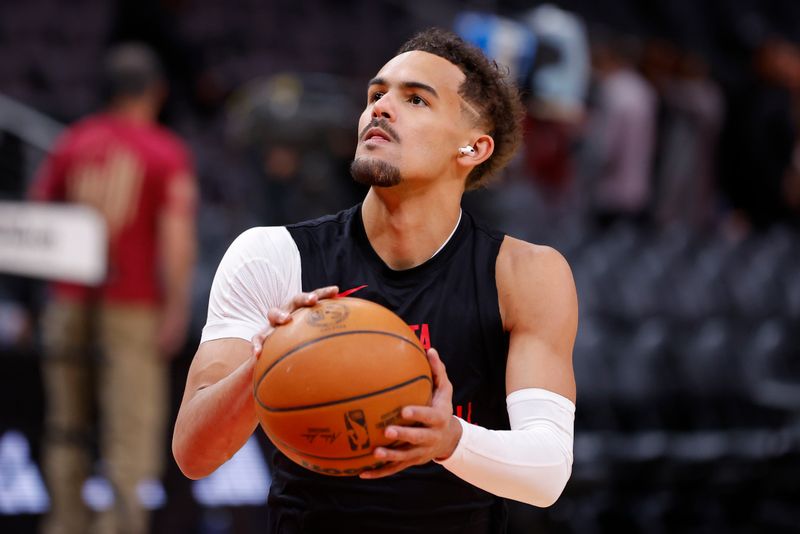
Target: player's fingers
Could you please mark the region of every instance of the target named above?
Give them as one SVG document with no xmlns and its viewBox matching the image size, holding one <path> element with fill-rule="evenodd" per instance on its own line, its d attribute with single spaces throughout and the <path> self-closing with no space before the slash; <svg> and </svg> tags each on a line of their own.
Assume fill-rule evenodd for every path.
<svg viewBox="0 0 800 534">
<path fill-rule="evenodd" d="M 268 312 L 267 317 L 271 326 L 279 326 L 287 323 L 291 320 L 291 316 L 290 312 L 283 308 L 273 307 Z"/>
<path fill-rule="evenodd" d="M 432 407 L 442 410 L 446 410 L 449 405 L 451 411 L 452 409 L 452 385 L 448 382 L 435 390 L 431 402 Z"/>
<path fill-rule="evenodd" d="M 319 300 L 331 298 L 335 297 L 339 291 L 339 287 L 334 285 L 316 289 L 313 291 L 317 296 Z"/>
<path fill-rule="evenodd" d="M 310 292 L 299 293 L 281 307 L 273 307 L 268 312 L 268 318 L 272 326 L 276 326 L 285 324 L 291 320 L 291 314 L 298 309 L 305 307 L 310 307 L 315 305 L 319 300 L 334 297 L 338 292 L 338 286 L 327 286 L 329 287 L 320 288 Z"/>
<path fill-rule="evenodd" d="M 414 457 L 418 455 L 412 448 L 399 448 L 377 447 L 373 452 L 373 456 L 377 459 L 383 462 L 400 463 L 409 461 Z"/>
<path fill-rule="evenodd" d="M 429 443 L 433 437 L 431 430 L 421 427 L 395 426 L 389 426 L 385 431 L 385 436 L 390 439 L 417 445 Z"/>
<path fill-rule="evenodd" d="M 432 372 L 434 384 L 437 389 L 446 384 L 449 384 L 449 379 L 447 375 L 445 365 L 440 358 L 436 349 L 431 348 L 426 352 Z"/>
<path fill-rule="evenodd" d="M 333 298 L 338 292 L 338 286 L 328 286 L 326 287 L 316 289 L 310 292 L 306 292 L 300 293 L 294 296 L 285 310 L 290 313 L 300 308 L 314 306 L 320 300 L 328 298 Z"/>
<path fill-rule="evenodd" d="M 427 354 L 431 368 L 435 387 L 432 402 L 432 406 L 437 406 L 443 402 L 452 403 L 452 385 L 447 375 L 445 366 L 439 357 L 438 353 L 434 348 L 428 349 Z"/>
<path fill-rule="evenodd" d="M 413 422 L 419 422 L 426 426 L 438 426 L 444 423 L 449 416 L 450 415 L 441 410 L 433 407 L 417 406 L 405 406 L 402 411 L 401 414 L 403 418 Z"/>
<path fill-rule="evenodd" d="M 426 350 L 426 355 L 432 368 L 435 366 L 439 366 L 443 367 L 444 365 L 439 356 L 438 351 L 434 348 L 430 348 Z M 435 372 L 437 370 L 431 369 Z"/>
<path fill-rule="evenodd" d="M 273 330 L 274 328 L 270 326 L 255 334 L 251 339 L 254 357 L 258 358 L 263 348 L 264 343 L 266 339 Z"/>
<path fill-rule="evenodd" d="M 313 292 L 305 292 L 296 295 L 292 298 L 291 303 L 291 311 L 294 311 L 300 308 L 304 307 L 308 307 L 312 306 L 316 304 L 318 300 L 318 295 Z"/>
</svg>

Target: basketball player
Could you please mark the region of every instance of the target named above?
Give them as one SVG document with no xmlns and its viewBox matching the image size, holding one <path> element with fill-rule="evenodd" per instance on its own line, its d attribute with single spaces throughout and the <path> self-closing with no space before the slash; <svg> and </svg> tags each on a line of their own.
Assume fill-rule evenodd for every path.
<svg viewBox="0 0 800 534">
<path fill-rule="evenodd" d="M 252 372 L 263 342 L 269 343 L 268 330 L 259 335 L 268 319 L 271 328 L 289 321 L 289 312 L 336 295 L 340 288 L 393 309 L 416 331 L 427 350 L 436 385 L 431 406 L 405 406 L 402 416 L 422 426 L 386 428 L 387 437 L 407 443 L 400 449 L 376 448 L 374 458 L 385 465 L 356 477 L 328 477 L 297 466 L 277 451 L 272 459 L 273 482 L 268 503 L 270 532 L 426 532 L 501 533 L 506 523 L 502 496 L 544 507 L 556 501 L 571 474 L 575 389 L 571 355 L 577 324 L 577 302 L 572 276 L 564 259 L 551 249 L 526 243 L 485 228 L 459 207 L 464 189 L 480 186 L 511 158 L 520 140 L 520 106 L 516 90 L 480 52 L 447 31 L 430 30 L 410 39 L 368 84 L 367 103 L 360 120 L 356 153 L 351 170 L 355 179 L 371 186 L 363 203 L 333 216 L 285 227 L 249 229 L 233 243 L 220 264 L 212 289 L 208 318 L 200 346 L 191 367 L 173 439 L 173 452 L 184 474 L 195 479 L 210 474 L 244 444 L 257 425 L 252 394 Z"/>
<path fill-rule="evenodd" d="M 108 279 L 93 287 L 56 282 L 43 319 L 44 358 L 42 368 L 47 403 L 46 432 L 43 454 L 44 469 L 52 505 L 41 531 L 46 534 L 144 534 L 149 531 L 149 513 L 140 500 L 137 488 L 142 481 L 159 478 L 164 459 L 163 440 L 167 426 L 169 361 L 183 344 L 189 320 L 191 277 L 195 253 L 195 209 L 196 187 L 190 155 L 183 141 L 156 122 L 166 91 L 160 65 L 151 50 L 139 44 L 120 44 L 109 51 L 103 68 L 109 106 L 69 127 L 45 163 L 31 189 L 33 200 L 78 203 L 94 207 L 105 219 L 108 238 Z M 114 490 L 114 504 L 93 520 L 80 491 L 90 474 L 95 390 L 103 471 Z"/>
</svg>

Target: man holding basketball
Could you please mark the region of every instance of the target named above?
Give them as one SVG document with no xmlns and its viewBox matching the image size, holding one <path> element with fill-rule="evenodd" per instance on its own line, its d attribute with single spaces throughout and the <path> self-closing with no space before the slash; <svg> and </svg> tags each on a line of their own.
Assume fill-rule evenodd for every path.
<svg viewBox="0 0 800 534">
<path fill-rule="evenodd" d="M 571 474 L 575 389 L 571 355 L 577 326 L 577 299 L 570 269 L 559 253 L 484 228 L 459 207 L 464 190 L 480 186 L 507 163 L 519 145 L 521 111 L 516 90 L 482 53 L 448 32 L 431 29 L 409 40 L 369 83 L 367 105 L 359 123 L 358 147 L 351 171 L 356 180 L 371 186 L 363 203 L 333 216 L 281 228 L 254 228 L 239 236 L 226 253 L 215 277 L 203 339 L 191 367 L 173 441 L 175 458 L 186 475 L 195 479 L 211 473 L 245 443 L 257 425 L 252 394 L 253 368 L 270 329 L 289 321 L 291 311 L 335 296 L 341 287 L 390 308 L 418 332 L 428 351 L 435 387 L 431 406 L 405 406 L 402 416 L 418 425 L 386 427 L 386 437 L 406 443 L 395 449 L 376 448 L 374 456 L 386 465 L 355 477 L 327 477 L 299 467 L 277 451 L 272 460 L 273 481 L 268 505 L 271 533 L 312 532 L 344 528 L 361 532 L 438 532 L 481 533 L 502 532 L 506 522 L 502 496 L 545 507 L 556 501 Z"/>
</svg>

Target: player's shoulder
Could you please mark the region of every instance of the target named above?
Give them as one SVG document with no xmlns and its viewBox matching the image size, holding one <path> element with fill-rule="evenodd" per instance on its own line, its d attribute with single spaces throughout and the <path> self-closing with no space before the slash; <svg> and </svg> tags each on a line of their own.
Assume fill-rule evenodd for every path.
<svg viewBox="0 0 800 534">
<path fill-rule="evenodd" d="M 225 279 L 231 276 L 238 276 L 245 272 L 252 276 L 257 276 L 261 273 L 290 268 L 298 261 L 298 248 L 284 226 L 272 226 L 270 227 L 255 227 L 245 230 L 234 239 L 228 247 L 219 263 L 218 277 L 221 273 Z"/>
<path fill-rule="evenodd" d="M 503 280 L 515 285 L 525 281 L 538 280 L 551 282 L 561 280 L 572 283 L 572 273 L 566 258 L 557 250 L 549 246 L 532 243 L 509 236 L 505 236 L 498 255 L 497 262 L 498 281 Z"/>
<path fill-rule="evenodd" d="M 480 218 L 465 209 L 463 211 L 464 216 L 468 219 L 476 235 L 481 237 L 490 241 L 494 241 L 498 243 L 502 243 L 505 237 L 505 233 L 493 227 Z"/>
<path fill-rule="evenodd" d="M 334 214 L 330 214 L 315 218 L 294 223 L 285 226 L 290 232 L 299 231 L 311 231 L 328 227 L 333 228 L 342 226 L 348 223 L 357 212 L 361 205 L 359 204 Z"/>
<path fill-rule="evenodd" d="M 231 242 L 226 255 L 234 254 L 239 257 L 248 256 L 260 256 L 271 251 L 277 247 L 282 248 L 293 241 L 285 226 L 261 226 L 259 227 L 253 227 L 243 231 Z"/>
<path fill-rule="evenodd" d="M 539 321 L 542 316 L 558 316 L 561 309 L 563 317 L 572 317 L 577 307 L 577 293 L 571 270 L 564 256 L 552 247 L 530 243 L 507 236 L 504 240 L 496 263 L 496 281 L 500 308 L 504 323 L 510 331 L 521 323 L 528 324 Z"/>
<path fill-rule="evenodd" d="M 347 246 L 356 236 L 356 226 L 353 222 L 355 217 L 359 217 L 359 204 L 348 209 L 329 215 L 288 225 L 287 229 L 300 249 L 304 254 L 310 251 L 316 253 L 333 254 L 335 249 Z"/>
</svg>

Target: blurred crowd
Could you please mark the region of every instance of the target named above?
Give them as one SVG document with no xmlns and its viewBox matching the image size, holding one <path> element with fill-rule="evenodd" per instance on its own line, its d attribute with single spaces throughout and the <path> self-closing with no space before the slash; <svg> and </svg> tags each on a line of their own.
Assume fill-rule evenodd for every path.
<svg viewBox="0 0 800 534">
<path fill-rule="evenodd" d="M 217 263 L 231 240 L 249 226 L 286 224 L 349 207 L 365 194 L 348 173 L 367 81 L 413 30 L 433 25 L 450 26 L 505 66 L 518 79 L 527 108 L 524 147 L 503 177 L 487 189 L 466 195 L 465 207 L 514 236 L 555 246 L 565 254 L 576 273 L 582 319 L 574 358 L 579 390 L 575 475 L 560 503 L 546 512 L 515 508 L 515 525 L 535 524 L 543 531 L 749 531 L 765 525 L 779 530 L 800 524 L 789 481 L 800 474 L 800 384 L 798 324 L 800 320 L 800 90 L 800 34 L 791 27 L 792 3 L 759 6 L 752 2 L 658 2 L 647 8 L 622 0 L 594 2 L 576 0 L 530 7 L 529 2 L 324 2 L 176 0 L 115 1 L 14 0 L 0 5 L 0 200 L 22 200 L 53 137 L 36 116 L 20 123 L 20 104 L 66 125 L 100 108 L 100 60 L 111 43 L 144 42 L 159 55 L 171 89 L 160 119 L 186 140 L 199 184 L 198 250 L 188 341 L 173 366 L 174 389 L 179 391 L 204 322 L 209 288 Z M 39 281 L 0 274 L 0 362 L 38 381 L 39 318 L 46 296 Z M 22 429 L 36 450 L 42 415 L 41 386 L 34 386 L 29 408 L 13 412 L 1 407 L 0 431 Z"/>
</svg>

